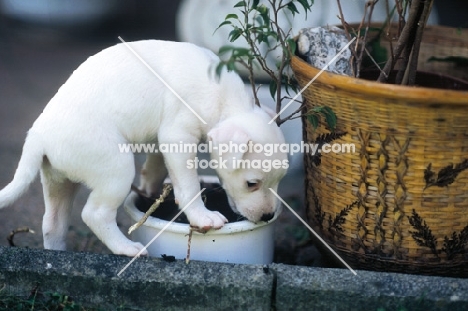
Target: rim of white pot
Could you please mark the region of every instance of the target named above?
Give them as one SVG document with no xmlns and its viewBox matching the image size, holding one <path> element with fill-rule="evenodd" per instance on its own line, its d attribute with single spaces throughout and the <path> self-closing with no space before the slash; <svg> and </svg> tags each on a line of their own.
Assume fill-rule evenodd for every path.
<svg viewBox="0 0 468 311">
<path fill-rule="evenodd" d="M 246 220 L 239 221 L 235 222 L 227 223 L 221 228 L 216 230 L 210 230 L 205 233 L 201 233 L 194 231 L 193 234 L 214 235 L 212 236 L 219 235 L 232 234 L 238 232 L 252 231 L 273 223 L 278 217 L 280 213 L 275 213 L 275 215 L 269 222 L 263 222 L 263 221 L 256 223 Z M 139 221 L 145 215 L 135 205 L 135 201 L 139 195 L 132 191 L 125 200 L 124 204 L 124 208 L 126 211 L 135 222 Z M 171 222 L 156 217 L 150 216 L 142 226 L 152 227 L 161 230 Z M 173 222 L 165 229 L 172 231 L 170 232 L 188 234 L 190 231 L 189 224 Z M 206 175 L 204 176 L 200 176 L 200 181 L 207 183 L 219 183 L 219 179 L 215 176 Z M 170 179 L 166 179 L 165 183 L 170 183 Z"/>
</svg>

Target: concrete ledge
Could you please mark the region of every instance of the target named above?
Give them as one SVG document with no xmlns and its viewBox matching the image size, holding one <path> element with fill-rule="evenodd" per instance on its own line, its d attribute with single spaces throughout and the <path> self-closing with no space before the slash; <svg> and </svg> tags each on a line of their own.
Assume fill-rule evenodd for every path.
<svg viewBox="0 0 468 311">
<path fill-rule="evenodd" d="M 298 266 L 272 265 L 272 269 L 276 272 L 277 279 L 276 294 L 276 304 L 277 310 L 373 310 L 461 310 L 468 310 L 468 279 L 464 279 L 411 275 L 405 274 L 358 271 L 356 276 L 346 269 L 335 269 L 311 268 Z"/>
<path fill-rule="evenodd" d="M 123 256 L 50 251 L 33 249 L 0 247 L 0 284 L 6 284 L 6 291 L 12 294 L 27 295 L 39 283 L 41 292 L 56 292 L 68 295 L 81 304 L 88 306 L 96 306 L 111 310 L 118 306 L 137 307 L 146 310 L 208 310 L 212 309 L 237 310 L 269 310 L 273 285 L 273 275 L 264 273 L 263 268 L 258 266 L 193 262 L 187 265 L 184 261 L 168 262 L 153 258 L 141 258 L 136 261 L 118 277 L 117 274 L 131 259 Z"/>
<path fill-rule="evenodd" d="M 468 279 L 419 276 L 401 274 L 358 271 L 356 277 L 347 269 L 328 269 L 272 264 L 268 270 L 256 265 L 223 264 L 191 261 L 187 266 L 184 261 L 168 262 L 155 258 L 138 258 L 119 278 L 117 274 L 131 259 L 121 256 L 84 253 L 61 252 L 33 249 L 0 247 L 0 288 L 5 284 L 6 293 L 26 296 L 38 283 L 42 292 L 55 292 L 68 295 L 82 305 L 112 309 L 121 306 L 151 310 L 347 310 L 468 310 Z"/>
</svg>

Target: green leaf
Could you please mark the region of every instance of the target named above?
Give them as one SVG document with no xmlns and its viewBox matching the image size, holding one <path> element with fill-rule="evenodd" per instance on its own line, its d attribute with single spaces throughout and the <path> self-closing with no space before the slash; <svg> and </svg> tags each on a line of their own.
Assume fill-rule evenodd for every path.
<svg viewBox="0 0 468 311">
<path fill-rule="evenodd" d="M 278 34 L 276 32 L 272 31 L 271 32 L 267 32 L 267 35 L 272 38 L 276 41 L 278 41 Z"/>
<path fill-rule="evenodd" d="M 234 28 L 229 34 L 228 37 L 231 43 L 237 40 L 242 34 L 242 29 L 238 28 Z"/>
<path fill-rule="evenodd" d="M 313 112 L 314 113 L 321 113 L 323 109 L 323 106 L 316 106 L 312 108 L 309 112 L 309 113 Z"/>
<path fill-rule="evenodd" d="M 226 64 L 228 71 L 234 71 L 236 70 L 235 63 L 234 61 L 230 61 Z"/>
<path fill-rule="evenodd" d="M 251 56 L 251 52 L 250 49 L 246 48 L 234 48 L 233 51 L 233 55 L 236 57 L 245 57 L 245 56 L 249 57 Z"/>
<path fill-rule="evenodd" d="M 251 9 L 255 9 L 257 8 L 260 1 L 261 0 L 253 0 L 251 7 Z"/>
<path fill-rule="evenodd" d="M 332 131 L 336 128 L 337 120 L 337 119 L 336 115 L 330 107 L 326 106 L 318 106 L 313 108 L 307 112 L 307 119 L 311 122 L 315 129 L 316 128 L 317 128 L 319 121 L 319 115 L 323 115 L 328 126 Z"/>
<path fill-rule="evenodd" d="M 267 39 L 267 35 L 266 37 L 263 33 L 259 33 L 256 38 L 256 39 L 258 43 L 266 42 L 268 41 Z"/>
<path fill-rule="evenodd" d="M 223 69 L 225 65 L 225 63 L 221 62 L 216 66 L 215 72 L 217 80 L 219 80 L 220 77 Z"/>
<path fill-rule="evenodd" d="M 233 14 L 228 14 L 225 18 L 225 20 L 232 19 L 238 19 L 238 15 L 236 14 L 231 13 Z"/>
<path fill-rule="evenodd" d="M 287 43 L 289 50 L 289 52 L 292 54 L 289 56 L 295 55 L 297 46 L 297 44 L 295 40 L 291 38 L 289 38 L 288 40 L 287 38 Z"/>
<path fill-rule="evenodd" d="M 246 7 L 246 5 L 247 5 L 245 1 L 240 1 L 234 5 L 234 8 L 241 7 Z"/>
<path fill-rule="evenodd" d="M 289 93 L 290 85 L 290 77 L 286 74 L 283 73 L 281 77 L 281 84 L 285 87 L 286 93 L 290 96 L 291 96 L 290 91 Z"/>
<path fill-rule="evenodd" d="M 265 25 L 270 25 L 270 18 L 268 10 L 266 13 L 262 14 L 261 15 L 261 16 L 263 20 Z"/>
<path fill-rule="evenodd" d="M 312 5 L 314 4 L 314 0 L 302 0 L 297 0 L 297 2 L 299 2 L 302 6 L 303 7 L 306 14 L 306 18 L 307 16 L 307 12 L 310 12 L 311 10 Z M 309 2 L 309 1 L 310 1 L 310 5 Z"/>
<path fill-rule="evenodd" d="M 325 119 L 330 129 L 334 130 L 336 127 L 337 119 L 336 115 L 331 108 L 327 106 L 323 106 L 322 109 L 321 113 L 325 116 Z"/>
<path fill-rule="evenodd" d="M 293 15 L 294 17 L 296 13 L 300 13 L 299 12 L 297 9 L 297 8 L 293 2 L 292 0 L 291 3 L 290 1 L 287 5 L 287 8 L 290 10 Z"/>
<path fill-rule="evenodd" d="M 318 126 L 318 119 L 317 115 L 313 114 L 309 115 L 307 115 L 307 119 L 312 125 L 315 130 Z"/>
<path fill-rule="evenodd" d="M 219 29 L 220 28 L 225 25 L 229 25 L 233 23 L 230 21 L 225 21 L 223 22 L 219 25 L 215 31 Z"/>
<path fill-rule="evenodd" d="M 258 6 L 257 10 L 262 18 L 264 22 L 265 25 L 270 25 L 270 19 L 269 12 L 269 8 L 263 4 L 259 6 Z"/>
<path fill-rule="evenodd" d="M 258 15 L 255 16 L 255 21 L 256 21 L 258 25 L 263 26 L 264 24 L 264 22 L 262 16 Z"/>
<path fill-rule="evenodd" d="M 336 119 L 336 115 L 333 113 L 329 114 L 327 114 L 325 115 L 327 124 L 328 126 L 331 130 L 335 130 L 337 121 Z"/>
<path fill-rule="evenodd" d="M 271 80 L 269 86 L 270 93 L 272 98 L 274 99 L 276 96 L 277 86 L 277 82 L 275 80 Z"/>
<path fill-rule="evenodd" d="M 233 50 L 234 49 L 235 49 L 234 47 L 229 45 L 225 45 L 225 46 L 220 47 L 218 51 L 218 55 L 222 55 Z"/>
</svg>

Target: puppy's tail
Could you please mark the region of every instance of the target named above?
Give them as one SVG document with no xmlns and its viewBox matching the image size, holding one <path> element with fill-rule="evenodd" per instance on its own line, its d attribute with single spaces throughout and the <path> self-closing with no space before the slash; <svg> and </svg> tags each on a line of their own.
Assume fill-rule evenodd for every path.
<svg viewBox="0 0 468 311">
<path fill-rule="evenodd" d="M 0 209 L 9 205 L 10 205 L 26 192 L 32 182 L 34 181 L 43 161 L 44 152 L 41 144 L 40 143 L 40 139 L 33 138 L 34 134 L 29 132 L 23 147 L 23 152 L 13 179 L 7 186 L 0 191 Z"/>
</svg>

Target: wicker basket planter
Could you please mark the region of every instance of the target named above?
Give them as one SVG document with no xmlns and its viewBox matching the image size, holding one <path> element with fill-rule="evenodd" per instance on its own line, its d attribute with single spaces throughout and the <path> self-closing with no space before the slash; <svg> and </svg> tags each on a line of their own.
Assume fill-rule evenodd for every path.
<svg viewBox="0 0 468 311">
<path fill-rule="evenodd" d="M 325 142 L 341 144 L 354 144 L 356 152 L 344 153 L 323 153 L 319 155 L 305 155 L 307 213 L 310 224 L 353 268 L 402 272 L 468 276 L 468 91 L 397 86 L 341 76 L 325 72 L 302 94 L 307 100 L 307 111 L 317 104 L 331 107 L 338 117 L 337 129 L 334 134 L 321 125 L 315 131 L 307 120 L 303 123 L 304 140 L 308 142 Z M 463 56 L 468 58 L 468 29 L 460 30 L 438 27 L 429 27 L 425 34 L 422 52 L 420 69 L 424 70 L 454 73 L 460 77 L 466 77 L 468 69 L 454 69 L 452 64 L 426 63 L 429 57 Z M 291 64 L 300 85 L 305 86 L 319 71 L 296 56 Z"/>
</svg>

